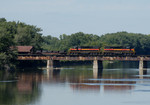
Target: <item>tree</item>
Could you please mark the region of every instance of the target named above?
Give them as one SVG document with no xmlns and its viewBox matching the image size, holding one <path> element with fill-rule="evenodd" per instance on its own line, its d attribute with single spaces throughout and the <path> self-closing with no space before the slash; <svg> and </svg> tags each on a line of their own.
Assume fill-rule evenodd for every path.
<svg viewBox="0 0 150 105">
<path fill-rule="evenodd" d="M 26 23 L 18 22 L 14 22 L 16 21 L 11 22 L 7 22 L 5 18 L 0 18 L 0 68 L 3 69 L 4 67 L 8 67 L 7 68 L 11 66 L 11 67 L 14 66 L 14 61 L 16 60 L 17 56 L 17 54 L 15 50 L 9 49 L 12 47 L 10 46 L 23 45 L 27 45 L 34 46 L 35 49 L 41 49 L 41 45 L 43 40 L 42 39 L 42 34 L 39 32 L 43 31 L 41 29 L 36 27 L 37 26 L 30 25 L 24 24 Z"/>
<path fill-rule="evenodd" d="M 116 33 L 112 33 L 101 36 L 100 41 L 104 43 L 106 43 L 106 45 L 110 46 L 114 45 L 112 46 L 129 46 L 133 48 L 135 48 L 137 54 L 150 54 L 149 49 L 150 51 L 150 37 L 148 35 L 140 34 L 132 33 L 122 32 L 118 32 Z"/>
<path fill-rule="evenodd" d="M 10 47 L 15 45 L 15 44 L 13 40 L 13 35 L 8 32 L 9 28 L 10 30 L 10 25 L 6 24 L 6 23 L 5 21 L 1 21 L 0 24 L 0 69 L 2 69 L 12 67 L 14 66 L 14 62 L 12 61 L 16 60 L 16 57 L 17 53 L 15 51 L 10 49 Z M 4 27 L 1 27 L 2 26 Z"/>
<path fill-rule="evenodd" d="M 58 38 L 54 37 L 53 37 L 50 35 L 46 36 L 41 37 L 43 38 L 42 48 L 45 50 L 54 51 L 59 50 L 60 42 L 60 40 Z"/>
<path fill-rule="evenodd" d="M 19 45 L 28 45 L 26 46 L 31 45 L 33 46 L 37 49 L 41 49 L 41 45 L 43 40 L 42 39 L 42 34 L 39 32 L 43 31 L 41 29 L 36 27 L 37 26 L 27 25 L 24 23 L 19 22 L 15 25 L 17 25 L 16 34 L 14 35 L 15 37 L 14 39 L 18 46 Z"/>
<path fill-rule="evenodd" d="M 0 22 L 6 22 L 6 19 L 4 18 L 0 18 Z"/>
</svg>

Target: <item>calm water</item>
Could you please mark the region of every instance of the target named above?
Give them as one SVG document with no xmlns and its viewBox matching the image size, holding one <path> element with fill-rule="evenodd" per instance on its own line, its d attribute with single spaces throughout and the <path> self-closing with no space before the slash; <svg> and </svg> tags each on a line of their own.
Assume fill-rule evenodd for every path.
<svg viewBox="0 0 150 105">
<path fill-rule="evenodd" d="M 101 105 L 141 105 L 150 105 L 150 71 L 149 67 L 146 75 L 139 75 L 137 62 L 108 62 L 104 63 L 104 67 L 103 71 L 96 72 L 92 70 L 92 65 L 70 66 L 65 66 L 60 69 L 54 70 L 32 70 L 32 68 L 25 70 L 21 72 L 16 72 L 12 73 L 4 71 L 0 71 L 0 105 Z"/>
</svg>

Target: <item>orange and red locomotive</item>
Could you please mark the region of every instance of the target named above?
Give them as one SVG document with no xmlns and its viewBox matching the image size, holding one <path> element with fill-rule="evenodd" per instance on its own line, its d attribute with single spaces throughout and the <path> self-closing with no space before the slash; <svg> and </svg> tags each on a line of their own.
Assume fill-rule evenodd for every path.
<svg viewBox="0 0 150 105">
<path fill-rule="evenodd" d="M 93 55 L 135 55 L 135 51 L 134 48 L 121 46 L 105 46 L 103 49 L 99 47 L 87 46 L 75 46 L 74 48 L 70 48 L 68 54 L 71 55 L 86 55 L 84 54 Z"/>
</svg>

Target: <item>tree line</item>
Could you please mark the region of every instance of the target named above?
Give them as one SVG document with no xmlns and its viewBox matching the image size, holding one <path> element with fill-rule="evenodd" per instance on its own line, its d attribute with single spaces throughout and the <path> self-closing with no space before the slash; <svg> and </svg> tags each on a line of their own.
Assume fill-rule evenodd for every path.
<svg viewBox="0 0 150 105">
<path fill-rule="evenodd" d="M 63 34 L 58 37 L 55 37 L 51 35 L 42 35 L 41 31 L 43 30 L 33 25 L 29 25 L 25 23 L 21 22 L 12 21 L 8 21 L 4 18 L 0 18 L 0 69 L 2 69 L 5 67 L 13 67 L 14 64 L 17 58 L 17 51 L 13 50 L 10 49 L 11 46 L 15 46 L 20 45 L 24 46 L 24 45 L 28 46 L 29 45 L 33 46 L 37 50 L 41 50 L 41 49 L 45 50 L 56 51 L 64 50 L 66 51 L 70 48 L 74 46 L 98 46 L 103 48 L 105 46 L 130 46 L 135 49 L 137 54 L 141 54 L 145 55 L 146 54 L 150 54 L 150 35 L 143 34 L 137 33 L 129 33 L 124 31 L 122 32 L 110 33 L 99 36 L 100 35 L 89 34 L 81 32 L 74 33 L 70 35 Z"/>
<path fill-rule="evenodd" d="M 105 46 L 130 46 L 131 48 L 135 48 L 136 53 L 139 55 L 139 54 L 146 55 L 150 54 L 150 35 L 148 35 L 137 33 L 130 33 L 126 32 L 122 31 L 124 32 L 110 33 L 103 35 L 100 36 L 91 34 L 86 34 L 82 32 L 80 32 L 69 35 L 64 34 L 59 36 L 59 38 L 51 36 L 52 35 L 44 36 L 43 35 L 43 39 L 42 48 L 46 50 L 67 50 L 72 47 L 75 46 L 98 46 L 102 48 Z"/>
</svg>

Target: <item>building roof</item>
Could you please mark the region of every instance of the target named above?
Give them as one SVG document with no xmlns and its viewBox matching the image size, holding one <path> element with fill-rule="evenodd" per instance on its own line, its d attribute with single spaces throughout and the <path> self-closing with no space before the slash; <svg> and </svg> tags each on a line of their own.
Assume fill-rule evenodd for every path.
<svg viewBox="0 0 150 105">
<path fill-rule="evenodd" d="M 33 48 L 33 46 L 16 46 L 16 47 L 19 53 L 20 52 L 31 52 L 31 51 Z"/>
</svg>

